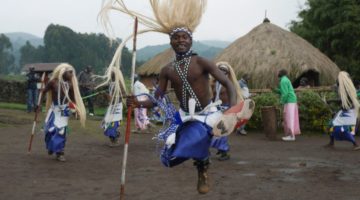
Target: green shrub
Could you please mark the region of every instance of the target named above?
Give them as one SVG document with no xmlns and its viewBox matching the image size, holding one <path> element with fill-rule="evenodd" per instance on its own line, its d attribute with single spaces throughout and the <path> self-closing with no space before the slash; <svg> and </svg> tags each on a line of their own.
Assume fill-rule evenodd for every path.
<svg viewBox="0 0 360 200">
<path fill-rule="evenodd" d="M 0 102 L 0 108 L 3 109 L 10 109 L 19 110 L 23 110 L 25 111 L 27 107 L 25 104 L 13 103 Z"/>
<path fill-rule="evenodd" d="M 262 127 L 262 121 L 261 112 L 261 108 L 265 106 L 274 106 L 278 107 L 280 106 L 279 99 L 278 95 L 274 93 L 263 93 L 257 95 L 252 98 L 255 102 L 255 110 L 247 126 L 250 128 L 259 129 L 263 128 Z"/>
<path fill-rule="evenodd" d="M 10 81 L 14 81 L 25 82 L 26 80 L 26 76 L 22 75 L 5 75 L 1 74 L 0 77 L 1 80 Z"/>
<path fill-rule="evenodd" d="M 324 130 L 324 129 L 328 123 L 332 116 L 332 113 L 330 108 L 328 104 L 325 103 L 319 93 L 311 91 L 304 91 L 297 94 L 298 98 L 299 111 L 300 123 L 301 129 L 305 130 L 318 131 Z"/>
<path fill-rule="evenodd" d="M 336 97 L 335 93 L 327 92 L 322 93 L 310 91 L 302 91 L 297 93 L 299 109 L 299 114 L 301 130 L 306 131 L 323 131 L 326 126 L 331 118 L 334 111 L 337 111 L 337 106 L 332 105 L 330 106 L 323 101 L 321 97 L 325 95 L 327 99 L 332 99 Z M 278 109 L 277 117 L 278 122 L 282 121 L 283 106 L 280 104 L 279 95 L 272 93 L 263 93 L 252 97 L 255 102 L 256 106 L 254 113 L 247 126 L 253 129 L 262 129 L 261 108 L 265 106 L 276 106 Z"/>
</svg>

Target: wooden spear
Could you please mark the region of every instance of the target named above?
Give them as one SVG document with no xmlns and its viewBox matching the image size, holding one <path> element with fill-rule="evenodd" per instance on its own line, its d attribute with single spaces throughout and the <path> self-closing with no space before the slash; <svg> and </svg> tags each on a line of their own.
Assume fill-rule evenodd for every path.
<svg viewBox="0 0 360 200">
<path fill-rule="evenodd" d="M 28 153 L 31 153 L 33 137 L 34 137 L 36 127 L 37 123 L 38 115 L 40 108 L 42 96 L 43 91 L 45 83 L 45 80 L 46 72 L 43 72 L 41 80 L 41 84 L 40 91 L 38 98 L 37 107 L 36 107 L 34 119 L 33 123 L 32 130 L 29 142 L 28 151 Z"/>
<path fill-rule="evenodd" d="M 124 200 L 125 196 L 125 186 L 126 170 L 128 153 L 128 149 L 130 137 L 131 127 L 131 120 L 132 106 L 129 106 L 127 110 L 127 120 L 126 127 L 125 140 L 123 157 L 122 168 L 121 180 L 120 195 L 120 200 Z M 137 34 L 138 24 L 138 20 L 139 19 L 135 18 L 134 30 L 133 37 L 133 45 L 132 58 L 131 79 L 131 94 L 133 94 L 134 80 L 136 61 L 136 44 Z"/>
</svg>

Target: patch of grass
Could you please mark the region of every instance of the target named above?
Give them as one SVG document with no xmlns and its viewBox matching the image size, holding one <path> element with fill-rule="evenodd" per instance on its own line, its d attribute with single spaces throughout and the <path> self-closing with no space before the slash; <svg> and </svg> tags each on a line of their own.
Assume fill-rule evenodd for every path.
<svg viewBox="0 0 360 200">
<path fill-rule="evenodd" d="M 0 102 L 0 109 L 4 109 L 21 110 L 25 110 L 27 109 L 27 105 L 26 104 L 14 103 Z M 107 108 L 108 107 L 96 107 L 95 110 L 96 115 L 99 116 L 104 116 L 106 112 Z M 43 106 L 43 112 L 44 110 L 44 104 Z"/>
<path fill-rule="evenodd" d="M 130 78 L 125 78 L 124 82 L 125 80 L 125 83 L 127 92 L 130 92 L 131 81 Z"/>
<path fill-rule="evenodd" d="M 96 107 L 95 106 L 94 111 L 97 117 L 98 116 L 105 116 L 107 109 L 107 107 Z"/>
<path fill-rule="evenodd" d="M 0 108 L 3 109 L 7 109 L 22 110 L 26 110 L 26 108 L 27 108 L 25 104 L 13 103 L 0 102 Z"/>
<path fill-rule="evenodd" d="M 0 123 L 0 128 L 10 127 L 9 126 L 8 124 Z"/>
<path fill-rule="evenodd" d="M 23 75 L 0 75 L 0 79 L 10 81 L 8 80 L 13 81 L 11 80 L 20 81 L 25 81 L 26 79 L 27 78 Z"/>
</svg>

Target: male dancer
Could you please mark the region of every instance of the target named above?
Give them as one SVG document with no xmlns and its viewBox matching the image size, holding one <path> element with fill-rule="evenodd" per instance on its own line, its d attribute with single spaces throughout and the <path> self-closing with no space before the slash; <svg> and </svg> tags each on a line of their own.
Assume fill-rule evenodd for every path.
<svg viewBox="0 0 360 200">
<path fill-rule="evenodd" d="M 110 104 L 107 110 L 106 114 L 102 123 L 102 126 L 104 130 L 104 135 L 110 138 L 110 147 L 115 147 L 119 145 L 120 132 L 119 127 L 120 129 L 120 124 L 123 116 L 122 115 L 123 108 L 122 101 L 122 97 L 126 95 L 126 90 L 122 86 L 124 85 L 119 84 L 121 88 L 120 87 L 120 92 L 121 92 L 117 101 L 117 103 L 113 103 L 112 99 L 114 98 L 114 94 L 115 82 L 123 79 L 122 74 L 119 69 L 115 68 L 112 68 L 111 77 L 111 82 L 109 82 L 109 92 L 107 96 Z"/>
<path fill-rule="evenodd" d="M 173 130 L 173 134 L 167 135 L 165 148 L 162 154 L 162 161 L 166 166 L 171 167 L 179 164 L 191 158 L 195 160 L 199 176 L 197 189 L 200 194 L 204 194 L 208 192 L 209 188 L 207 176 L 207 170 L 209 163 L 209 149 L 212 133 L 219 135 L 226 132 L 235 126 L 235 121 L 245 115 L 242 113 L 232 112 L 237 109 L 230 110 L 226 116 L 222 118 L 222 113 L 217 111 L 216 105 L 211 105 L 211 97 L 209 85 L 209 75 L 211 75 L 223 85 L 227 90 L 230 106 L 236 105 L 236 100 L 234 87 L 224 74 L 212 63 L 203 58 L 198 56 L 191 51 L 192 41 L 192 34 L 200 22 L 206 6 L 207 0 L 149 0 L 154 17 L 149 17 L 132 10 L 124 3 L 124 0 L 106 0 L 103 5 L 100 15 L 106 27 L 109 27 L 107 13 L 112 10 L 119 11 L 129 16 L 138 18 L 139 22 L 147 28 L 138 31 L 138 35 L 150 31 L 168 34 L 170 37 L 170 43 L 176 54 L 176 59 L 161 70 L 159 80 L 159 88 L 156 92 L 155 98 L 162 97 L 170 81 L 177 97 L 180 102 L 181 109 L 175 114 L 174 118 L 178 124 Z M 109 67 L 116 67 L 120 68 L 121 52 L 127 41 L 131 40 L 132 35 L 123 41 L 117 50 Z M 149 108 L 155 106 L 154 102 L 150 100 L 144 101 L 137 101 L 134 96 L 128 99 L 128 105 L 139 107 Z M 106 74 L 109 76 L 109 69 Z"/>
<path fill-rule="evenodd" d="M 166 148 L 162 156 L 162 161 L 166 166 L 171 167 L 175 166 L 189 159 L 194 159 L 198 170 L 198 192 L 202 194 L 209 192 L 208 176 L 207 171 L 209 164 L 209 149 L 212 135 L 211 132 L 211 126 L 207 125 L 207 120 L 201 121 L 192 121 L 184 122 L 185 116 L 189 114 L 189 99 L 196 99 L 195 112 L 201 112 L 211 101 L 211 96 L 209 88 L 209 75 L 211 75 L 226 88 L 229 105 L 231 106 L 236 104 L 236 97 L 234 87 L 229 79 L 211 62 L 193 53 L 191 49 L 192 43 L 192 33 L 185 27 L 180 29 L 175 29 L 170 35 L 170 43 L 176 54 L 176 60 L 163 68 L 160 73 L 159 82 L 159 87 L 155 94 L 155 98 L 159 98 L 161 94 L 165 94 L 167 88 L 168 82 L 171 82 L 177 98 L 180 102 L 180 116 L 183 120 L 176 133 L 176 141 L 170 148 Z M 153 102 L 149 101 L 137 101 L 135 98 L 133 101 L 136 107 L 147 107 L 149 108 L 154 106 Z M 204 112 L 205 118 L 211 119 L 211 112 Z"/>
<path fill-rule="evenodd" d="M 237 81 L 236 76 L 232 68 L 229 63 L 225 62 L 218 62 L 216 65 L 228 78 L 231 81 L 235 88 L 237 102 L 243 101 L 243 97 L 240 86 Z M 218 150 L 217 155 L 219 155 L 218 160 L 220 161 L 224 161 L 230 159 L 230 156 L 228 152 L 230 151 L 230 147 L 228 143 L 228 137 L 226 136 L 224 137 L 219 137 L 221 138 L 214 137 L 212 138 L 211 147 L 212 147 Z M 221 106 L 225 108 L 229 108 L 229 100 L 228 98 L 226 89 L 217 81 L 215 81 L 213 87 L 214 98 L 214 102 L 215 102 L 219 100 L 223 101 Z"/>
<path fill-rule="evenodd" d="M 347 72 L 343 71 L 339 73 L 337 81 L 338 90 L 338 94 L 340 98 L 337 102 L 341 103 L 341 110 L 339 111 L 331 122 L 330 135 L 330 143 L 325 147 L 334 147 L 334 140 L 346 140 L 352 143 L 354 150 L 360 150 L 360 146 L 356 143 L 354 135 L 355 135 L 355 127 L 360 106 L 356 94 L 356 90 L 350 77 Z"/>
<path fill-rule="evenodd" d="M 82 126 L 85 126 L 86 115 L 86 111 L 80 94 L 74 68 L 68 64 L 62 64 L 56 67 L 51 78 L 49 82 L 46 86 L 43 92 L 47 93 L 46 106 L 47 112 L 47 116 L 45 120 L 45 141 L 47 150 L 49 155 L 56 154 L 56 159 L 63 162 L 66 161 L 64 155 L 64 151 L 66 140 L 66 135 L 68 132 L 68 120 L 70 116 L 73 109 L 77 112 Z"/>
</svg>

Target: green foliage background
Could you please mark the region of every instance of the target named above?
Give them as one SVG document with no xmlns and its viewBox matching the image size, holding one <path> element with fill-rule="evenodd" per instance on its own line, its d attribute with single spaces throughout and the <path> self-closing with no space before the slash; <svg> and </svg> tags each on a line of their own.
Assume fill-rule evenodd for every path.
<svg viewBox="0 0 360 200">
<path fill-rule="evenodd" d="M 360 80 L 360 4 L 359 0 L 308 0 L 304 9 L 299 12 L 298 16 L 299 20 L 292 21 L 290 25 L 290 30 L 308 41 L 333 60 L 341 69 L 349 72 L 355 79 Z"/>
<path fill-rule="evenodd" d="M 13 66 L 14 62 L 14 57 L 11 55 L 12 45 L 8 37 L 7 38 L 4 34 L 0 34 L 0 74 L 6 74 L 10 71 Z"/>
<path fill-rule="evenodd" d="M 297 93 L 299 110 L 300 124 L 302 131 L 314 131 L 318 132 L 324 131 L 332 117 L 333 113 L 338 111 L 339 107 L 335 105 L 328 105 L 321 99 L 325 96 L 327 100 L 336 98 L 336 94 L 333 92 L 322 92 L 322 93 L 310 91 L 302 91 Z M 255 101 L 256 105 L 255 111 L 252 117 L 247 126 L 252 129 L 262 129 L 262 125 L 261 108 L 265 106 L 276 106 L 278 111 L 277 113 L 278 127 L 281 128 L 282 114 L 283 110 L 283 106 L 279 104 L 279 96 L 274 93 L 263 93 L 255 96 L 253 99 Z"/>
<path fill-rule="evenodd" d="M 121 41 L 119 38 L 111 44 L 109 39 L 103 34 L 93 34 L 95 33 L 87 34 L 77 33 L 67 27 L 52 24 L 47 27 L 44 38 L 44 46 L 33 47 L 28 41 L 20 50 L 21 54 L 20 65 L 23 65 L 27 63 L 48 62 L 66 62 L 74 66 L 78 72 L 82 70 L 87 66 L 90 65 L 96 73 L 103 73 L 111 61 L 115 51 Z M 125 47 L 122 53 L 122 71 L 126 77 L 129 76 L 131 68 L 131 52 Z"/>
</svg>

